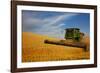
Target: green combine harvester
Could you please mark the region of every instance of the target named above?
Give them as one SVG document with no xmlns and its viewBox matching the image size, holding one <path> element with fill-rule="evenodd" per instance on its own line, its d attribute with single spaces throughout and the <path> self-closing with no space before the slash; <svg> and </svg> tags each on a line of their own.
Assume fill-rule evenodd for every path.
<svg viewBox="0 0 100 73">
<path fill-rule="evenodd" d="M 59 45 L 66 46 L 77 47 L 82 48 L 86 51 L 87 51 L 87 47 L 85 43 L 82 43 L 81 40 L 83 39 L 84 35 L 84 33 L 80 32 L 80 29 L 78 28 L 68 28 L 64 30 L 66 31 L 65 34 L 65 38 L 64 36 L 65 40 L 61 40 L 57 41 L 54 40 L 54 41 L 49 40 L 45 40 L 44 43 L 49 44 Z"/>
</svg>

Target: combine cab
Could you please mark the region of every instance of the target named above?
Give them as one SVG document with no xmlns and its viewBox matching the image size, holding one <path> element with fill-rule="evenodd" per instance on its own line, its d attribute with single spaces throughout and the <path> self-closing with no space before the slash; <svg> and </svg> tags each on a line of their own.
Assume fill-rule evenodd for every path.
<svg viewBox="0 0 100 73">
<path fill-rule="evenodd" d="M 76 28 L 71 28 L 67 29 L 64 30 L 66 30 L 65 37 L 66 41 L 68 39 L 76 40 L 74 41 L 79 41 L 80 39 L 80 29 Z"/>
<path fill-rule="evenodd" d="M 87 48 L 88 49 L 86 44 L 81 42 L 82 38 L 83 40 L 84 33 L 80 32 L 80 29 L 78 28 L 67 28 L 69 29 L 64 29 L 66 30 L 65 35 L 65 40 L 61 40 L 57 41 L 53 40 L 55 41 L 45 40 L 44 43 L 58 45 L 67 46 L 76 47 L 83 48 L 85 52 L 86 50 L 87 52 Z"/>
</svg>

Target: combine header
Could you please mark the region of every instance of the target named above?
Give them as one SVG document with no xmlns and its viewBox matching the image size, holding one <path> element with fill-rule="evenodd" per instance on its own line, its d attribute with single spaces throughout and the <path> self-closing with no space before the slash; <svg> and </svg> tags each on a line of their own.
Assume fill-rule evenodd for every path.
<svg viewBox="0 0 100 73">
<path fill-rule="evenodd" d="M 83 51 L 88 51 L 89 47 L 84 43 L 80 41 L 83 39 L 84 33 L 80 32 L 80 29 L 76 28 L 69 28 L 64 30 L 66 31 L 65 34 L 65 40 L 61 40 L 57 41 L 53 40 L 55 41 L 47 40 L 45 40 L 44 43 L 49 44 L 60 45 L 65 46 L 69 46 L 74 47 L 83 48 L 85 50 Z"/>
</svg>

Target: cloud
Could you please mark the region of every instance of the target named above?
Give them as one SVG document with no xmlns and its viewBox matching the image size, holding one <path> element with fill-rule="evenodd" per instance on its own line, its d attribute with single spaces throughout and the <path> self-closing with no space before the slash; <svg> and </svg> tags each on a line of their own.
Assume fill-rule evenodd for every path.
<svg viewBox="0 0 100 73">
<path fill-rule="evenodd" d="M 74 16 L 78 15 L 74 13 L 64 13 L 57 15 L 56 14 L 51 16 L 48 15 L 48 17 L 43 16 L 45 17 L 39 17 L 41 16 L 41 12 L 37 13 L 39 12 L 35 12 L 31 13 L 27 13 L 25 14 L 24 12 L 22 18 L 23 22 L 22 20 L 23 24 L 23 31 L 36 33 L 39 34 L 45 35 L 58 38 L 64 38 L 64 32 L 65 34 L 64 29 L 63 27 L 67 25 L 68 24 L 63 23 L 64 19 L 66 21 Z M 53 15 L 53 12 L 52 13 Z"/>
</svg>

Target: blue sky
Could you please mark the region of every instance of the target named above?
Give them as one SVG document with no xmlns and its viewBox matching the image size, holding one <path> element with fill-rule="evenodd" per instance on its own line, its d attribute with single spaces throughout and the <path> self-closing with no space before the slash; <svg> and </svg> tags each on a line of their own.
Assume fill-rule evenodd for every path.
<svg viewBox="0 0 100 73">
<path fill-rule="evenodd" d="M 81 32 L 85 32 L 84 33 L 89 35 L 90 31 L 90 14 L 88 13 L 78 13 L 72 12 L 74 13 L 70 12 L 60 12 L 44 11 L 36 11 L 22 10 L 22 18 L 23 32 L 32 32 L 38 34 L 44 35 L 57 38 L 62 38 L 63 40 L 65 33 L 65 29 L 68 28 L 79 28 Z"/>
</svg>

